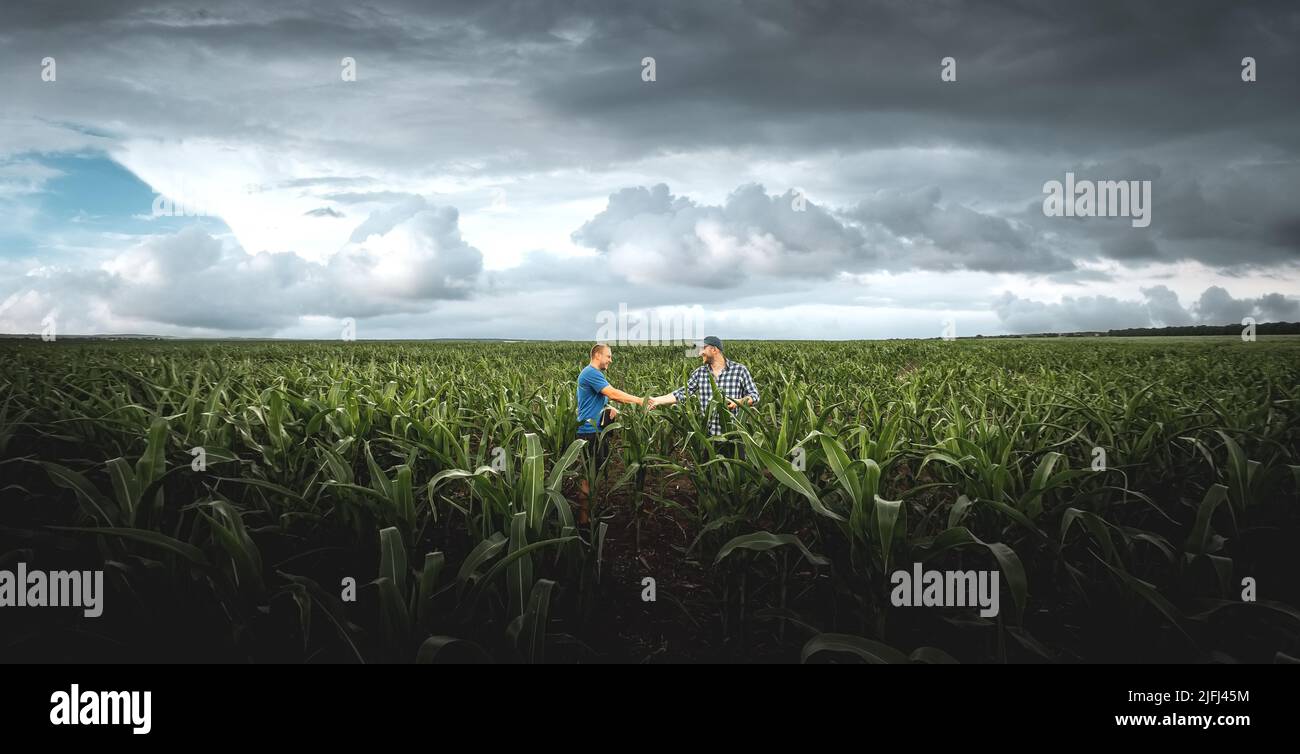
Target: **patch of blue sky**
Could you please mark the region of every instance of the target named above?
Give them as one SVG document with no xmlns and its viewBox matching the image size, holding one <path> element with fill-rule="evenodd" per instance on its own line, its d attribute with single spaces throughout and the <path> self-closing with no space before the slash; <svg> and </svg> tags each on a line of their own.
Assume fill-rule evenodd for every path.
<svg viewBox="0 0 1300 754">
<path fill-rule="evenodd" d="M 77 246 L 93 246 L 92 237 L 99 234 L 126 235 L 145 235 L 175 232 L 185 227 L 198 225 L 214 233 L 228 229 L 219 218 L 209 217 L 154 215 L 156 192 L 132 173 L 101 152 L 47 155 L 22 154 L 11 161 L 35 162 L 57 171 L 58 175 L 45 181 L 39 191 L 10 197 L 11 209 L 26 219 L 20 223 L 0 223 L 0 256 L 22 256 L 48 246 L 51 238 L 74 239 Z"/>
</svg>

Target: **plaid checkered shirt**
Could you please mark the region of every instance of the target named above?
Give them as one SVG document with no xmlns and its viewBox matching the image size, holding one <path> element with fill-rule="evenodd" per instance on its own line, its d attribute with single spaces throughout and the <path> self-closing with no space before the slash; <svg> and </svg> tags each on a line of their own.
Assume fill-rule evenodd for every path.
<svg viewBox="0 0 1300 754">
<path fill-rule="evenodd" d="M 749 396 L 756 405 L 760 398 L 758 389 L 747 367 L 737 362 L 727 360 L 722 372 L 715 379 L 720 390 L 725 398 L 737 401 Z M 705 363 L 692 373 L 685 387 L 673 392 L 678 402 L 683 402 L 689 393 L 698 397 L 701 413 L 708 411 L 708 405 L 714 395 L 710 381 L 711 367 Z M 715 412 L 708 417 L 708 427 L 711 435 L 721 434 L 722 430 L 720 416 Z M 739 408 L 730 410 L 734 416 Z"/>
</svg>

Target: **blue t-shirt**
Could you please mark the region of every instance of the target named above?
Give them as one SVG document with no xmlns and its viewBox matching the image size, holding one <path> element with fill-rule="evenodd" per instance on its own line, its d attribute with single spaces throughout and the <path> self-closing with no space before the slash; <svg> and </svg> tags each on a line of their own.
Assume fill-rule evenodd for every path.
<svg viewBox="0 0 1300 754">
<path fill-rule="evenodd" d="M 601 417 L 608 400 L 601 392 L 609 383 L 602 371 L 588 364 L 581 372 L 577 381 L 577 398 L 578 406 L 577 417 L 579 424 L 577 431 L 581 433 L 596 433 L 600 426 Z"/>
</svg>

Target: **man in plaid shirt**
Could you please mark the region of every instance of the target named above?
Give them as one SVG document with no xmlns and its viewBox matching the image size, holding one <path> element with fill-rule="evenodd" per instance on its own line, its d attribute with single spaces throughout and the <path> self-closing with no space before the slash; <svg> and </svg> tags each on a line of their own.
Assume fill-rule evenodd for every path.
<svg viewBox="0 0 1300 754">
<path fill-rule="evenodd" d="M 721 340 L 715 336 L 709 336 L 704 339 L 698 353 L 704 363 L 692 373 L 686 386 L 666 395 L 653 398 L 650 403 L 651 408 L 684 400 L 687 394 L 697 395 L 701 412 L 707 411 L 714 392 L 709 377 L 711 373 L 726 402 L 726 406 L 734 415 L 738 408 L 738 404 L 755 405 L 761 397 L 747 366 L 725 358 Z M 708 416 L 708 427 L 711 435 L 722 434 L 721 418 L 715 413 Z"/>
</svg>

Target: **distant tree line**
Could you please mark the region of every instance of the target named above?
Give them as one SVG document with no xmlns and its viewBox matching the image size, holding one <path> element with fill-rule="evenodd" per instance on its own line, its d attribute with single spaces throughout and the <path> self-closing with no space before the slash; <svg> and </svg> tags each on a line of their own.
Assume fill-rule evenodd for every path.
<svg viewBox="0 0 1300 754">
<path fill-rule="evenodd" d="M 1241 333 L 1244 326 L 1240 324 L 1229 324 L 1225 325 L 1206 325 L 1147 328 L 1112 329 L 1105 333 L 1110 336 L 1145 336 L 1168 335 L 1236 335 Z M 1275 322 L 1271 323 L 1260 323 L 1255 326 L 1256 334 L 1262 335 L 1293 334 L 1300 334 L 1300 322 Z"/>
<path fill-rule="evenodd" d="M 987 338 L 1034 338 L 1057 337 L 1092 337 L 1109 336 L 1116 337 L 1159 336 L 1240 335 L 1245 327 L 1239 324 L 1217 325 L 1175 326 L 1170 327 L 1113 329 L 1106 331 L 1085 331 L 1060 333 L 1050 332 L 986 336 L 982 335 L 968 336 L 964 338 L 982 339 Z M 1256 328 L 1256 335 L 1300 334 L 1300 322 L 1257 323 Z"/>
</svg>

